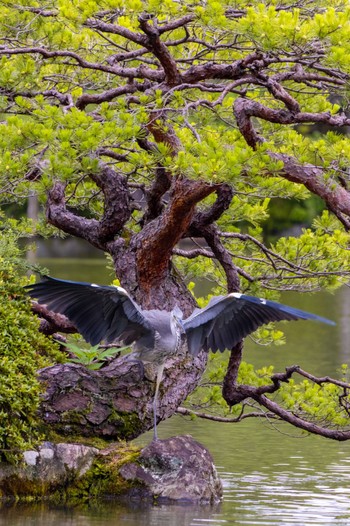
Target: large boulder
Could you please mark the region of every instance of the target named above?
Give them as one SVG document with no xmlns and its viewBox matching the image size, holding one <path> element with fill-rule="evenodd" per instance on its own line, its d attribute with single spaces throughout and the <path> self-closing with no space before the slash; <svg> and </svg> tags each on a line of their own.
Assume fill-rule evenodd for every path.
<svg viewBox="0 0 350 526">
<path fill-rule="evenodd" d="M 155 498 L 159 501 L 179 501 L 195 503 L 211 503 L 218 502 L 222 496 L 222 485 L 217 473 L 211 456 L 207 449 L 196 441 L 190 436 L 185 435 L 162 440 L 153 441 L 143 449 L 136 462 L 124 464 L 120 471 L 120 475 L 137 487 L 130 492 L 134 498 L 138 496 L 142 498 L 146 497 Z"/>
</svg>

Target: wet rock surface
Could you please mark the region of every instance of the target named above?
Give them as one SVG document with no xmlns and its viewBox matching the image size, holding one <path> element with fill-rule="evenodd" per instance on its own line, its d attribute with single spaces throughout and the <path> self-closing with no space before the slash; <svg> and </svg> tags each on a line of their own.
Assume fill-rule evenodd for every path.
<svg viewBox="0 0 350 526">
<path fill-rule="evenodd" d="M 162 440 L 153 441 L 142 450 L 137 462 L 125 464 L 120 471 L 122 477 L 136 485 L 141 483 L 143 490 L 132 490 L 132 496 L 142 498 L 148 497 L 163 501 L 173 501 L 193 503 L 216 503 L 222 498 L 222 485 L 217 473 L 211 456 L 207 449 L 196 441 L 190 436 L 184 435 Z"/>
<path fill-rule="evenodd" d="M 81 477 L 90 469 L 94 459 L 99 451 L 96 448 L 79 444 L 59 443 L 54 445 L 50 442 L 45 442 L 37 449 L 23 452 L 23 461 L 16 465 L 8 464 L 4 463 L 0 464 L 0 496 L 9 498 L 34 497 L 49 497 L 50 492 L 55 491 L 61 487 L 65 487 L 71 480 Z"/>
</svg>

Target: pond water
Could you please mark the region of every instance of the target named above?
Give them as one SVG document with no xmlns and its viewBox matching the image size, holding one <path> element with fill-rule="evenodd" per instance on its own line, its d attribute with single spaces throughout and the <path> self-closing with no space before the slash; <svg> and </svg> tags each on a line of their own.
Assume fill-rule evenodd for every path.
<svg viewBox="0 0 350 526">
<path fill-rule="evenodd" d="M 224 499 L 219 505 L 206 507 L 124 504 L 109 502 L 71 507 L 47 506 L 43 504 L 4 506 L 0 509 L 0 526 L 127 526 L 156 525 L 173 526 L 274 525 L 288 524 L 296 526 L 350 524 L 350 445 L 303 434 L 298 430 L 285 424 L 268 423 L 264 420 L 246 420 L 238 424 L 225 424 L 196 420 L 176 416 L 159 425 L 160 439 L 179 434 L 190 434 L 210 449 L 224 486 Z M 283 326 L 288 343 L 281 347 L 259 347 L 247 338 L 244 359 L 258 367 L 274 363 L 276 371 L 283 371 L 285 366 L 297 364 L 316 375 L 336 375 L 341 363 L 349 363 L 350 347 L 350 290 L 345 288 L 333 295 L 327 294 L 307 295 L 285 294 L 282 301 L 293 306 L 309 310 L 337 321 L 336 328 L 309 322 L 288 323 Z M 102 260 L 46 260 L 42 262 L 57 277 L 108 283 L 112 279 Z M 145 445 L 152 437 L 148 432 L 136 441 Z"/>
</svg>

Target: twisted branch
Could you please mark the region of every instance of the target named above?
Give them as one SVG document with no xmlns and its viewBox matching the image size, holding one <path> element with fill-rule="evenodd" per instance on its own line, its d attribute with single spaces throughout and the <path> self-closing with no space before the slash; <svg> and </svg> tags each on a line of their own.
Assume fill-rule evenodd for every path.
<svg viewBox="0 0 350 526">
<path fill-rule="evenodd" d="M 139 18 L 140 27 L 147 36 L 148 40 L 146 46 L 158 59 L 162 66 L 166 77 L 166 81 L 168 85 L 173 86 L 181 82 L 181 77 L 177 67 L 176 61 L 174 59 L 171 55 L 167 47 L 160 39 L 160 33 L 156 19 L 147 15 L 144 15 Z M 148 24 L 148 19 L 153 18 L 153 25 Z"/>
<path fill-rule="evenodd" d="M 41 317 L 39 331 L 46 335 L 51 335 L 57 332 L 63 332 L 69 334 L 78 332 L 75 326 L 63 315 L 48 310 L 45 306 L 40 304 L 36 302 L 32 302 L 32 311 L 36 314 Z"/>
<path fill-rule="evenodd" d="M 185 416 L 194 416 L 199 418 L 217 422 L 224 423 L 237 423 L 245 419 L 250 418 L 260 418 L 265 417 L 271 419 L 279 418 L 272 413 L 266 413 L 262 411 L 258 412 L 254 412 L 244 413 L 242 408 L 242 412 L 237 417 L 229 418 L 191 410 L 187 408 L 183 407 L 178 407 L 176 413 Z"/>
<path fill-rule="evenodd" d="M 266 396 L 267 392 L 271 394 L 277 392 L 283 382 L 289 382 L 293 374 L 297 373 L 320 385 L 324 383 L 331 383 L 343 388 L 345 391 L 343 397 L 346 397 L 350 388 L 350 384 L 327 377 L 318 378 L 304 371 L 299 366 L 296 365 L 286 368 L 285 373 L 277 373 L 271 376 L 271 383 L 266 385 L 256 387 L 248 385 L 241 385 L 237 384 L 235 378 L 229 386 L 224 383 L 223 396 L 230 407 L 234 405 L 242 402 L 250 397 L 277 417 L 299 428 L 311 433 L 335 440 L 344 441 L 350 439 L 350 430 L 331 429 L 309 421 L 285 409 L 276 402 Z"/>
<path fill-rule="evenodd" d="M 278 173 L 283 177 L 292 182 L 304 185 L 309 191 L 322 198 L 327 206 L 344 225 L 348 229 L 350 229 L 350 193 L 340 185 L 333 181 L 332 184 L 327 184 L 324 180 L 324 174 L 323 169 L 317 166 L 309 164 L 301 165 L 291 156 L 270 151 L 269 154 L 272 159 L 283 161 L 285 167 Z M 350 119 L 344 115 L 333 116 L 328 113 L 310 114 L 312 113 L 295 113 L 285 110 L 274 110 L 255 101 L 239 98 L 235 100 L 234 111 L 239 129 L 247 142 L 255 150 L 257 146 L 265 140 L 260 137 L 253 124 L 252 117 L 258 117 L 268 121 L 283 124 L 295 124 L 305 122 L 319 122 L 339 127 L 350 124 Z"/>
<path fill-rule="evenodd" d="M 106 245 L 109 241 L 113 240 L 115 235 L 121 230 L 130 217 L 132 211 L 127 180 L 105 164 L 100 161 L 100 169 L 99 173 L 90 174 L 91 179 L 101 188 L 104 195 L 104 212 L 101 220 L 89 219 L 78 215 L 67 209 L 65 191 L 65 184 L 57 181 L 48 192 L 48 197 L 46 207 L 46 214 L 48 222 L 67 233 L 74 236 L 84 239 L 96 247 L 102 250 L 106 250 Z"/>
</svg>

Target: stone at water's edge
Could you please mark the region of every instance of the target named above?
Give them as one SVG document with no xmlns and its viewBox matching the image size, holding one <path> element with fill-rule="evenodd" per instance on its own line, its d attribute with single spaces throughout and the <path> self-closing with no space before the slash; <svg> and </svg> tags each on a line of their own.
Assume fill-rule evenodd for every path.
<svg viewBox="0 0 350 526">
<path fill-rule="evenodd" d="M 125 444 L 116 444 L 105 450 L 99 450 L 85 445 L 64 443 L 56 444 L 45 442 L 37 450 L 27 451 L 23 454 L 24 461 L 16 465 L 0 463 L 0 498 L 6 499 L 27 500 L 32 498 L 68 502 L 71 498 L 79 502 L 109 497 L 137 498 L 152 501 L 186 502 L 196 504 L 218 502 L 222 495 L 222 486 L 209 452 L 190 436 L 179 436 L 164 440 L 154 441 L 139 452 L 134 446 Z"/>
<path fill-rule="evenodd" d="M 149 497 L 164 501 L 172 501 L 198 503 L 216 503 L 222 498 L 222 484 L 218 476 L 210 452 L 189 435 L 173 437 L 165 440 L 158 440 L 152 442 L 142 450 L 137 462 L 125 464 L 120 471 L 121 476 L 134 483 L 141 483 L 143 487 L 142 491 L 134 490 L 132 494 L 134 498 L 138 496 L 142 498 Z"/>
<path fill-rule="evenodd" d="M 24 451 L 23 458 L 24 461 L 16 465 L 4 463 L 0 463 L 0 498 L 13 498 L 17 500 L 32 498 L 50 498 L 50 494 L 59 489 L 67 486 L 68 481 L 82 477 L 90 469 L 95 458 L 99 451 L 98 449 L 80 444 L 71 444 L 65 443 L 53 444 L 49 442 L 44 442 L 37 450 Z"/>
</svg>

